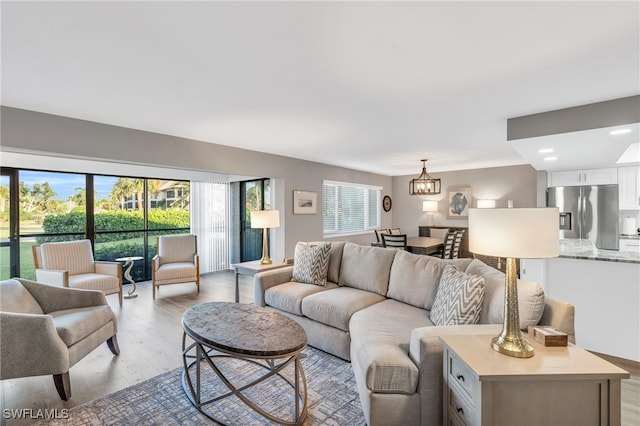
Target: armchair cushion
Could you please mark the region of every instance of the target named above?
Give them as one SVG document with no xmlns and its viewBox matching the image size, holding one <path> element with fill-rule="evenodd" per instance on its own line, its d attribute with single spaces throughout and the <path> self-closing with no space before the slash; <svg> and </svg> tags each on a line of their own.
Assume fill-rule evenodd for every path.
<svg viewBox="0 0 640 426">
<path fill-rule="evenodd" d="M 180 262 L 187 262 L 194 263 L 194 257 L 197 252 L 195 235 L 164 235 L 159 238 L 158 249 L 158 253 L 160 260 L 160 264 Z"/>
<path fill-rule="evenodd" d="M 194 263 L 190 262 L 178 262 L 176 263 L 162 264 L 155 273 L 156 280 L 166 281 L 167 280 L 176 280 L 184 278 L 188 276 L 196 277 L 197 273 Z"/>
<path fill-rule="evenodd" d="M 117 292 L 119 289 L 119 279 L 114 276 L 105 275 L 93 273 L 85 273 L 69 276 L 69 287 L 95 290 L 99 290 L 107 292 Z"/>
<path fill-rule="evenodd" d="M 58 334 L 65 344 L 69 347 L 91 334 L 110 321 L 114 319 L 112 311 L 108 305 L 94 306 L 64 310 L 50 313 L 53 318 L 54 325 Z"/>
<path fill-rule="evenodd" d="M 52 243 L 44 243 L 41 247 L 41 255 L 44 269 L 66 270 L 72 275 L 94 272 L 94 262 L 91 244 L 89 240 Z"/>
<path fill-rule="evenodd" d="M 19 281 L 13 280 L 7 280 L 3 286 L 2 291 L 2 296 L 0 299 L 0 311 L 8 312 L 32 314 L 42 314 L 44 313 L 37 301 L 31 294 Z"/>
</svg>

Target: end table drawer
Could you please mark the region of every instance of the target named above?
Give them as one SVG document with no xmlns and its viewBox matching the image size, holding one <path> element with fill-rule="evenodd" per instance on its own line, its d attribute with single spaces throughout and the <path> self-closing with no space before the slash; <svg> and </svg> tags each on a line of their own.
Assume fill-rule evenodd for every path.
<svg viewBox="0 0 640 426">
<path fill-rule="evenodd" d="M 472 403 L 474 402 L 475 387 L 477 386 L 477 382 L 473 373 L 461 360 L 454 356 L 449 352 L 448 355 L 449 377 L 449 381 L 457 383 L 465 392 Z"/>
<path fill-rule="evenodd" d="M 448 408 L 450 418 L 457 418 L 459 422 L 465 425 L 472 425 L 476 423 L 475 420 L 476 414 L 473 406 L 469 404 L 469 403 L 463 395 L 459 395 L 457 390 L 454 388 L 449 388 L 449 399 L 448 397 L 449 404 Z"/>
</svg>

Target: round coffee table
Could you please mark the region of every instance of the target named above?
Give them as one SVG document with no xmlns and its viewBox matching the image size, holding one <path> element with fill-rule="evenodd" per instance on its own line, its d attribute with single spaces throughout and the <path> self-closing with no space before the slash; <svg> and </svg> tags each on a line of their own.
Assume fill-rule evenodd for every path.
<svg viewBox="0 0 640 426">
<path fill-rule="evenodd" d="M 259 414 L 273 421 L 287 425 L 299 425 L 305 420 L 307 413 L 307 387 L 306 380 L 300 360 L 300 354 L 307 341 L 306 334 L 300 325 L 286 316 L 270 310 L 252 305 L 226 302 L 212 302 L 194 306 L 186 310 L 181 318 L 184 331 L 182 345 L 184 369 L 182 383 L 185 393 L 193 405 L 206 416 L 215 421 L 223 423 L 207 410 L 208 405 L 234 395 Z M 244 391 L 270 379 L 283 380 L 294 390 L 295 411 L 292 419 L 282 418 L 266 411 L 248 398 Z M 215 363 L 222 358 L 234 358 L 257 365 L 265 370 L 265 374 L 247 384 L 236 387 Z M 203 391 L 201 370 L 208 366 L 230 391 L 216 396 L 206 395 Z M 293 364 L 293 381 L 281 373 L 286 367 Z M 187 345 L 187 336 L 194 342 Z"/>
</svg>

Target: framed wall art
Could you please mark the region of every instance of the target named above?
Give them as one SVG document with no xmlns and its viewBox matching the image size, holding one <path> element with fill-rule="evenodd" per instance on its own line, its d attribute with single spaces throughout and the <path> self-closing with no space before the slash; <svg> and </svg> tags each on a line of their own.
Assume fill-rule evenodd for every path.
<svg viewBox="0 0 640 426">
<path fill-rule="evenodd" d="M 447 188 L 447 203 L 448 201 L 447 214 L 447 218 L 461 218 L 465 219 L 468 218 L 468 210 L 472 205 L 472 193 L 470 187 L 462 187 L 458 188 Z"/>
<path fill-rule="evenodd" d="M 293 192 L 293 214 L 317 214 L 317 192 L 313 191 L 295 190 Z"/>
</svg>

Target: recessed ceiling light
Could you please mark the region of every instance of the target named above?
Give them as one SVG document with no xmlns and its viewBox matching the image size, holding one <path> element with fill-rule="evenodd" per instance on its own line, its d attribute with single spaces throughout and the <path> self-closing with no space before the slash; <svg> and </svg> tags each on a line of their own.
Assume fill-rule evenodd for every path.
<svg viewBox="0 0 640 426">
<path fill-rule="evenodd" d="M 631 132 L 631 129 L 629 128 L 624 128 L 622 129 L 621 129 L 610 131 L 610 135 L 617 135 L 626 134 Z"/>
<path fill-rule="evenodd" d="M 540 153 L 549 153 L 554 152 L 554 149 L 552 148 L 544 148 L 537 151 Z"/>
<path fill-rule="evenodd" d="M 549 157 L 545 157 L 544 160 L 547 161 L 553 161 L 557 160 L 557 157 L 555 156 L 551 156 Z"/>
</svg>

